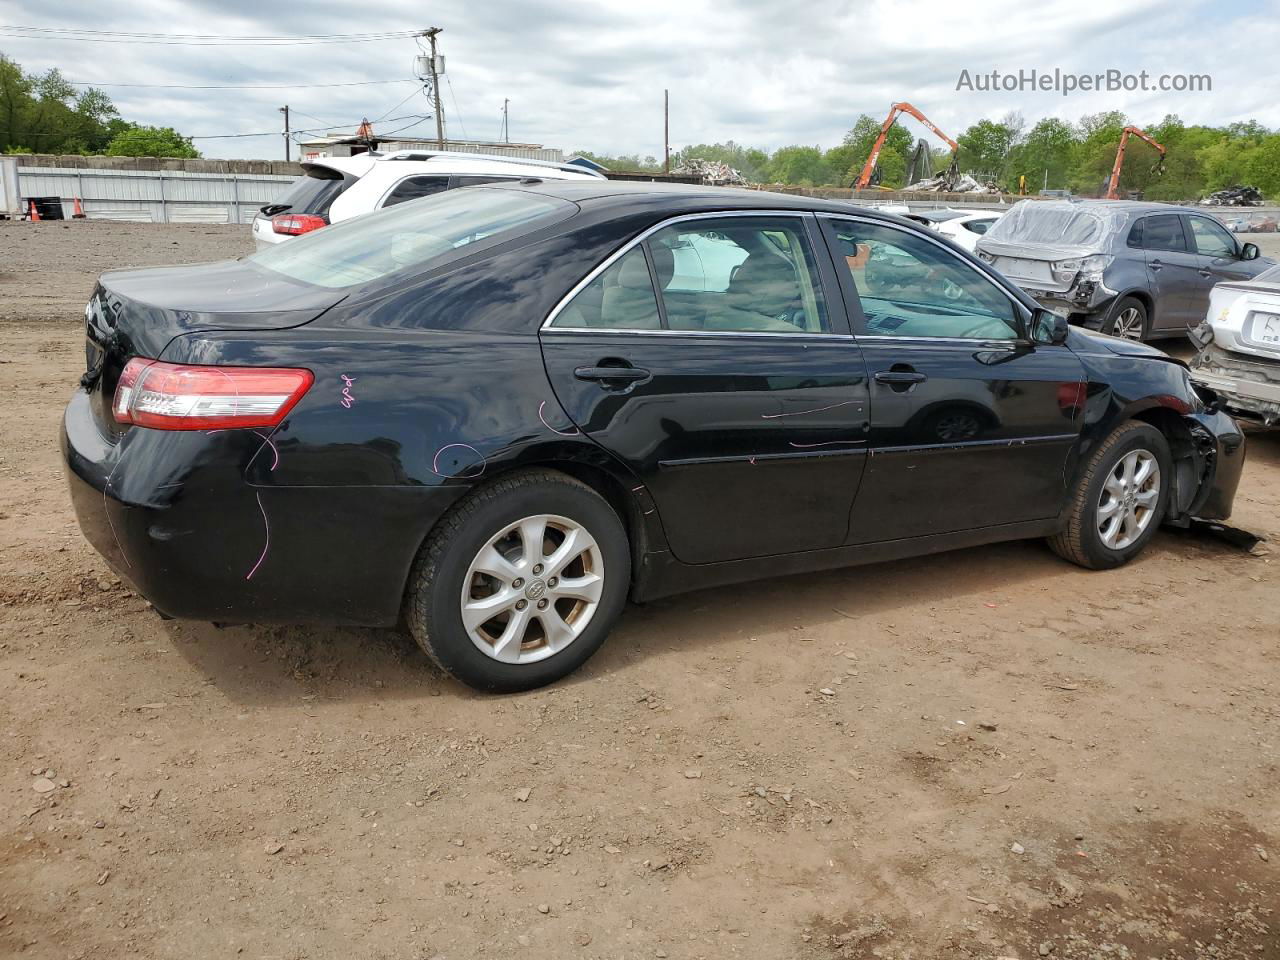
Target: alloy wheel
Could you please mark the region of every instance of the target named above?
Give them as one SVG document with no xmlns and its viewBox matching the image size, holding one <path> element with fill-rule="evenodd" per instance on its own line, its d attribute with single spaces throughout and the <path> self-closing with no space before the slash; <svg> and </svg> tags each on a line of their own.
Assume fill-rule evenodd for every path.
<svg viewBox="0 0 1280 960">
<path fill-rule="evenodd" d="M 582 634 L 599 606 L 605 575 L 602 550 L 584 526 L 563 516 L 534 515 L 512 523 L 492 537 L 473 559 L 464 578 L 461 596 L 461 621 L 471 641 L 484 655 L 505 663 L 518 664 L 537 662 L 564 650 Z"/>
<path fill-rule="evenodd" d="M 1105 546 L 1113 550 L 1123 550 L 1132 545 L 1152 523 L 1159 500 L 1161 478 L 1159 465 L 1154 455 L 1143 448 L 1128 453 L 1115 465 L 1104 482 L 1097 510 L 1097 527 L 1100 538 Z"/>
<path fill-rule="evenodd" d="M 1113 328 L 1115 336 L 1141 342 L 1143 331 L 1143 319 L 1138 307 L 1128 307 L 1117 316 Z"/>
</svg>

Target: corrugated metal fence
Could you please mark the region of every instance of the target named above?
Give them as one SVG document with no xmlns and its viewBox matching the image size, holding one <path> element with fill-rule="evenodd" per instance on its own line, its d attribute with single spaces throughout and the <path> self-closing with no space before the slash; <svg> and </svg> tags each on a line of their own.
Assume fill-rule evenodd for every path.
<svg viewBox="0 0 1280 960">
<path fill-rule="evenodd" d="M 141 222 L 249 223 L 257 209 L 282 193 L 296 177 L 261 173 L 203 173 L 167 170 L 139 171 L 131 170 L 18 166 L 19 191 L 23 197 L 59 197 L 63 199 L 64 217 L 71 218 L 74 198 L 80 198 L 85 215 L 91 219 L 127 220 Z"/>
</svg>

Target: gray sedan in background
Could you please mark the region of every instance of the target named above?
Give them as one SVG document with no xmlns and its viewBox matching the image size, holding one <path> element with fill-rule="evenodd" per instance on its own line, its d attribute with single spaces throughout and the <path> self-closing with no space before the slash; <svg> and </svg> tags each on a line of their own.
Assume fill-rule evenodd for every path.
<svg viewBox="0 0 1280 960">
<path fill-rule="evenodd" d="M 1220 281 L 1248 281 L 1275 263 L 1261 256 L 1256 244 L 1241 242 L 1215 218 L 1197 209 L 1166 204 L 1099 200 L 1040 201 L 1024 199 L 1008 211 L 977 243 L 977 256 L 990 263 L 1047 308 L 1065 314 L 1072 323 L 1133 340 L 1185 335 L 1205 318 L 1211 289 Z"/>
</svg>

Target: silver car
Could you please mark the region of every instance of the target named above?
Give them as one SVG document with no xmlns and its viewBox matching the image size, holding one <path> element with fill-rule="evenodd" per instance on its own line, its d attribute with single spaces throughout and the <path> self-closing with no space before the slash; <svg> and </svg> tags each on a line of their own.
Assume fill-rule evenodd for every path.
<svg viewBox="0 0 1280 960">
<path fill-rule="evenodd" d="M 1192 379 L 1213 390 L 1232 413 L 1273 426 L 1280 424 L 1280 269 L 1280 265 L 1265 271 L 1252 281 L 1221 283 L 1212 290 L 1208 313 L 1203 324 L 1190 334 L 1200 349 L 1191 364 Z"/>
<path fill-rule="evenodd" d="M 1096 200 L 1024 200 L 1015 205 L 977 242 L 977 253 L 1047 308 L 1065 314 L 1072 323 L 1136 341 L 1183 335 L 1204 319 L 1213 285 L 1223 281 L 1248 281 L 1275 263 L 1260 256 L 1256 244 L 1242 243 L 1214 217 L 1194 208 L 1155 203 Z"/>
</svg>

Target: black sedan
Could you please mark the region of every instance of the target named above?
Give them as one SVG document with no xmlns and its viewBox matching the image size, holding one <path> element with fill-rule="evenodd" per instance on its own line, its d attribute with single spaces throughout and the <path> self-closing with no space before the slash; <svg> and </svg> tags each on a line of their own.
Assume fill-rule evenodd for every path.
<svg viewBox="0 0 1280 960">
<path fill-rule="evenodd" d="M 209 620 L 404 624 L 441 668 L 478 689 L 512 691 L 548 683 L 579 667 L 602 643 L 625 604 L 706 586 L 1039 536 L 1066 559 L 1093 569 L 1122 565 L 1146 546 L 1160 524 L 1228 516 L 1245 454 L 1241 431 L 1178 362 L 1147 346 L 1070 329 L 990 268 L 917 224 L 835 202 L 726 189 L 529 181 L 454 191 L 331 227 L 233 262 L 106 273 L 87 307 L 87 370 L 65 413 L 62 442 L 74 505 L 87 538 L 162 615 Z"/>
</svg>

